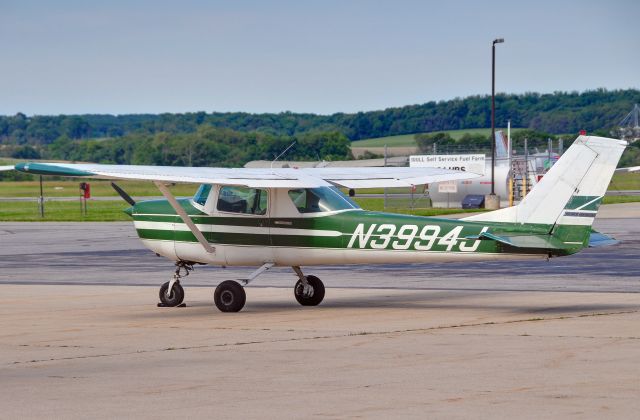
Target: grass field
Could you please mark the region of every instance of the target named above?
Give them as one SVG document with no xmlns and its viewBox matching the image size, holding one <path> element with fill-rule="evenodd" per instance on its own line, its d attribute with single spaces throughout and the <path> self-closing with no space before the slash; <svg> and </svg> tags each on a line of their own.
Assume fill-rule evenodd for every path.
<svg viewBox="0 0 640 420">
<path fill-rule="evenodd" d="M 35 197 L 39 196 L 39 181 L 5 181 L 0 183 L 0 197 Z M 79 187 L 80 180 L 50 181 L 45 176 L 43 184 L 44 197 L 66 197 L 77 196 L 80 194 Z M 133 197 L 160 196 L 161 194 L 152 182 L 145 181 L 117 181 L 117 184 Z M 110 185 L 110 181 L 96 180 L 88 180 L 91 186 L 91 195 L 94 197 L 119 196 Z M 176 196 L 192 196 L 197 189 L 197 185 L 187 184 L 178 184 L 171 189 Z"/>
<path fill-rule="evenodd" d="M 45 217 L 41 218 L 39 212 L 38 202 L 0 202 L 0 221 L 112 221 L 119 221 L 132 220 L 122 211 L 128 207 L 127 203 L 123 201 L 93 201 L 89 200 L 87 204 L 87 215 L 83 216 L 80 212 L 80 205 L 78 201 L 55 201 L 45 202 Z"/>
<path fill-rule="evenodd" d="M 622 195 L 624 196 L 605 196 L 603 200 L 603 204 L 614 204 L 625 203 L 640 202 L 640 196 L 626 196 Z"/>
<path fill-rule="evenodd" d="M 399 135 L 368 139 L 360 140 L 351 142 L 351 147 L 384 147 L 385 143 L 389 147 L 417 146 L 414 138 L 414 134 L 407 134 L 405 135 Z"/>
<path fill-rule="evenodd" d="M 612 191 L 625 190 L 640 190 L 640 173 L 625 173 L 615 173 L 609 186 L 608 190 Z"/>
<path fill-rule="evenodd" d="M 399 135 L 359 140 L 351 143 L 351 147 L 384 147 L 385 143 L 389 147 L 398 147 L 417 146 L 414 138 L 415 134 L 407 134 L 405 135 Z M 455 140 L 459 139 L 466 134 L 479 134 L 487 136 L 491 133 L 491 128 L 483 128 L 479 129 L 471 129 L 455 130 L 441 131 L 447 133 Z M 522 128 L 512 128 L 512 132 L 522 130 Z M 431 134 L 440 133 L 438 132 L 428 133 Z M 506 133 L 506 128 L 503 129 Z"/>
</svg>

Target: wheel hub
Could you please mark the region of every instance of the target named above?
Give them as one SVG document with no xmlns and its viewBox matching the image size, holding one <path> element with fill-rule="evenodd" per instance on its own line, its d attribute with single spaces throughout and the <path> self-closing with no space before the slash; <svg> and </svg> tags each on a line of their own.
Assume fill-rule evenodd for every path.
<svg viewBox="0 0 640 420">
<path fill-rule="evenodd" d="M 314 290 L 312 286 L 308 284 L 300 284 L 300 285 L 297 289 L 297 294 L 302 297 L 306 298 L 310 298 L 314 295 Z"/>
<path fill-rule="evenodd" d="M 225 305 L 229 305 L 233 303 L 234 298 L 233 293 L 232 293 L 229 291 L 223 291 L 220 296 L 220 298 L 223 304 Z"/>
</svg>

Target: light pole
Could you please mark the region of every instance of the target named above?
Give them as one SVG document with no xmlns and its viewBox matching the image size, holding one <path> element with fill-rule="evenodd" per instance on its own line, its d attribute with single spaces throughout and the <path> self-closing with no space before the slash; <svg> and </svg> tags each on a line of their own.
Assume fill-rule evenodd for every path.
<svg viewBox="0 0 640 420">
<path fill-rule="evenodd" d="M 495 131 L 495 48 L 496 44 L 505 42 L 503 38 L 498 38 L 493 40 L 492 45 L 492 94 L 491 117 L 492 146 L 491 144 L 492 155 L 491 180 L 491 196 L 495 196 L 495 162 L 496 158 Z M 499 208 L 499 198 L 497 206 Z"/>
</svg>

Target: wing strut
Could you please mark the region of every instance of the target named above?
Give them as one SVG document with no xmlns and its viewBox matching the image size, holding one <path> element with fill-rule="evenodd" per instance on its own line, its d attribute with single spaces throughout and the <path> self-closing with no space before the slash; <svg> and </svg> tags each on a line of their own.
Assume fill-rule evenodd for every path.
<svg viewBox="0 0 640 420">
<path fill-rule="evenodd" d="M 215 253 L 215 248 L 211 246 L 202 233 L 187 214 L 184 209 L 177 201 L 166 186 L 160 181 L 154 181 L 155 184 L 182 220 L 187 226 L 199 242 L 208 253 Z"/>
</svg>

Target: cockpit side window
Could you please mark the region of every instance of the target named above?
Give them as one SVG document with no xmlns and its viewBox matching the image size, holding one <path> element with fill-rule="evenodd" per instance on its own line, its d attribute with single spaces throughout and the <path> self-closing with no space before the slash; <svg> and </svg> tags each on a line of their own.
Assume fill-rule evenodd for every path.
<svg viewBox="0 0 640 420">
<path fill-rule="evenodd" d="M 267 190 L 233 186 L 224 186 L 220 188 L 217 205 L 217 210 L 226 212 L 259 215 L 265 215 L 267 211 Z"/>
</svg>

